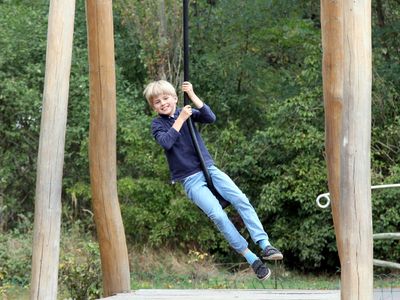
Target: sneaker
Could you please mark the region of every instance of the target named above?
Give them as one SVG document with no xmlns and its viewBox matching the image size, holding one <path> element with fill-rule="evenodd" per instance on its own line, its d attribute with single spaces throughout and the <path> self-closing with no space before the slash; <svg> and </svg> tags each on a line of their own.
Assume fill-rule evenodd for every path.
<svg viewBox="0 0 400 300">
<path fill-rule="evenodd" d="M 259 259 L 257 259 L 251 266 L 253 269 L 256 275 L 259 280 L 265 280 L 269 278 L 271 274 L 271 272 L 269 268 Z"/>
<path fill-rule="evenodd" d="M 279 250 L 274 247 L 270 245 L 269 244 L 262 252 L 262 258 L 266 260 L 281 260 L 283 259 L 283 255 L 282 254 Z"/>
</svg>

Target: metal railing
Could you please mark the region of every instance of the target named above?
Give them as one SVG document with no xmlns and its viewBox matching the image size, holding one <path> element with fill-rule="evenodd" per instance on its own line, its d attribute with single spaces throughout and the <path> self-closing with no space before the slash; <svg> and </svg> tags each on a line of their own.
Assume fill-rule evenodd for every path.
<svg viewBox="0 0 400 300">
<path fill-rule="evenodd" d="M 330 193 L 328 192 L 329 193 L 324 193 L 317 196 L 316 201 L 317 205 L 321 208 L 327 208 L 330 204 L 331 200 L 330 199 Z M 379 185 L 371 186 L 371 190 L 377 189 L 392 188 L 396 187 L 400 187 L 400 183 L 396 184 L 391 184 Z M 325 204 L 321 204 L 321 200 L 323 197 L 326 201 L 326 203 Z"/>
<path fill-rule="evenodd" d="M 327 208 L 330 204 L 331 200 L 330 199 L 330 193 L 324 193 L 317 196 L 316 201 L 317 205 L 321 208 Z M 374 259 L 373 262 L 374 266 L 376 266 L 396 269 L 400 270 L 400 264 L 395 262 L 391 262 L 382 260 Z M 376 233 L 378 234 L 373 234 L 373 239 L 375 240 L 388 239 L 393 239 L 400 240 L 400 233 Z M 383 185 L 379 185 L 371 186 L 371 190 L 378 189 L 391 188 L 400 187 L 400 184 L 387 184 Z M 323 198 L 327 201 L 323 204 L 321 203 L 321 199 L 324 199 Z"/>
</svg>

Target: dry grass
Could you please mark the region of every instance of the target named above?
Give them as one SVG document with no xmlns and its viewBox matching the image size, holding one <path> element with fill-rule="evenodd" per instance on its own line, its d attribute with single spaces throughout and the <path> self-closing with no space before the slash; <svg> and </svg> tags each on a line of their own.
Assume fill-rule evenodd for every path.
<svg viewBox="0 0 400 300">
<path fill-rule="evenodd" d="M 207 278 L 211 276 L 217 276 L 220 272 L 211 258 L 207 253 L 203 253 L 196 251 L 191 251 L 187 254 L 175 250 L 163 249 L 159 251 L 149 248 L 144 248 L 140 249 L 136 248 L 130 248 L 129 254 L 129 258 L 131 265 L 131 270 L 139 270 L 143 273 L 151 273 L 158 272 L 163 273 L 167 272 L 178 276 L 187 275 L 200 278 Z"/>
</svg>

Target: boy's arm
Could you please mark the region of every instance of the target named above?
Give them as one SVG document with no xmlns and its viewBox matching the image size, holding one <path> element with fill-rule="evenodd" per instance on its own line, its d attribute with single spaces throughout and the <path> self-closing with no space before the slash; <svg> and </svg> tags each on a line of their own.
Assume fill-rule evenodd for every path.
<svg viewBox="0 0 400 300">
<path fill-rule="evenodd" d="M 173 145 L 180 135 L 178 131 L 177 131 L 173 128 L 166 129 L 160 121 L 156 119 L 152 121 L 152 133 L 157 142 L 166 150 L 169 150 Z"/>
<path fill-rule="evenodd" d="M 180 135 L 179 131 L 180 131 L 185 121 L 189 118 L 192 113 L 192 108 L 188 105 L 181 109 L 181 111 L 178 117 L 175 121 L 173 125 L 168 130 L 162 123 L 159 119 L 153 120 L 152 125 L 152 133 L 156 140 L 164 149 L 169 150 L 174 144 L 177 139 Z"/>
<path fill-rule="evenodd" d="M 204 123 L 214 123 L 216 119 L 216 116 L 208 105 L 204 104 L 202 108 L 199 110 L 194 109 L 193 112 L 192 116 L 192 120 L 195 122 Z"/>
<path fill-rule="evenodd" d="M 215 114 L 212 111 L 209 106 L 205 105 L 203 101 L 195 94 L 192 84 L 189 82 L 183 82 L 182 87 L 182 91 L 187 93 L 187 94 L 193 103 L 194 105 L 198 110 L 194 110 L 192 116 L 193 120 L 198 122 L 205 123 L 211 123 L 215 122 L 216 118 Z"/>
<path fill-rule="evenodd" d="M 173 128 L 178 132 L 179 132 L 185 122 L 192 114 L 192 109 L 190 105 L 185 105 L 187 106 L 183 107 L 178 117 L 175 121 L 172 127 Z"/>
<path fill-rule="evenodd" d="M 189 82 L 183 82 L 182 87 L 182 91 L 187 93 L 187 94 L 197 109 L 201 109 L 202 108 L 204 104 L 203 102 L 194 92 L 192 84 Z"/>
</svg>

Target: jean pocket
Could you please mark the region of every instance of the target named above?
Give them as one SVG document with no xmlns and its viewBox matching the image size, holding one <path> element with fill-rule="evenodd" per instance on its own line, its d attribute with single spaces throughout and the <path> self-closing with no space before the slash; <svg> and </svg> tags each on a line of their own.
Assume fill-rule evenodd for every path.
<svg viewBox="0 0 400 300">
<path fill-rule="evenodd" d="M 193 178 L 195 177 L 200 173 L 202 172 L 200 171 L 188 176 L 183 179 L 182 180 L 182 184 L 184 185 L 188 183 L 188 181 L 189 181 Z"/>
</svg>

